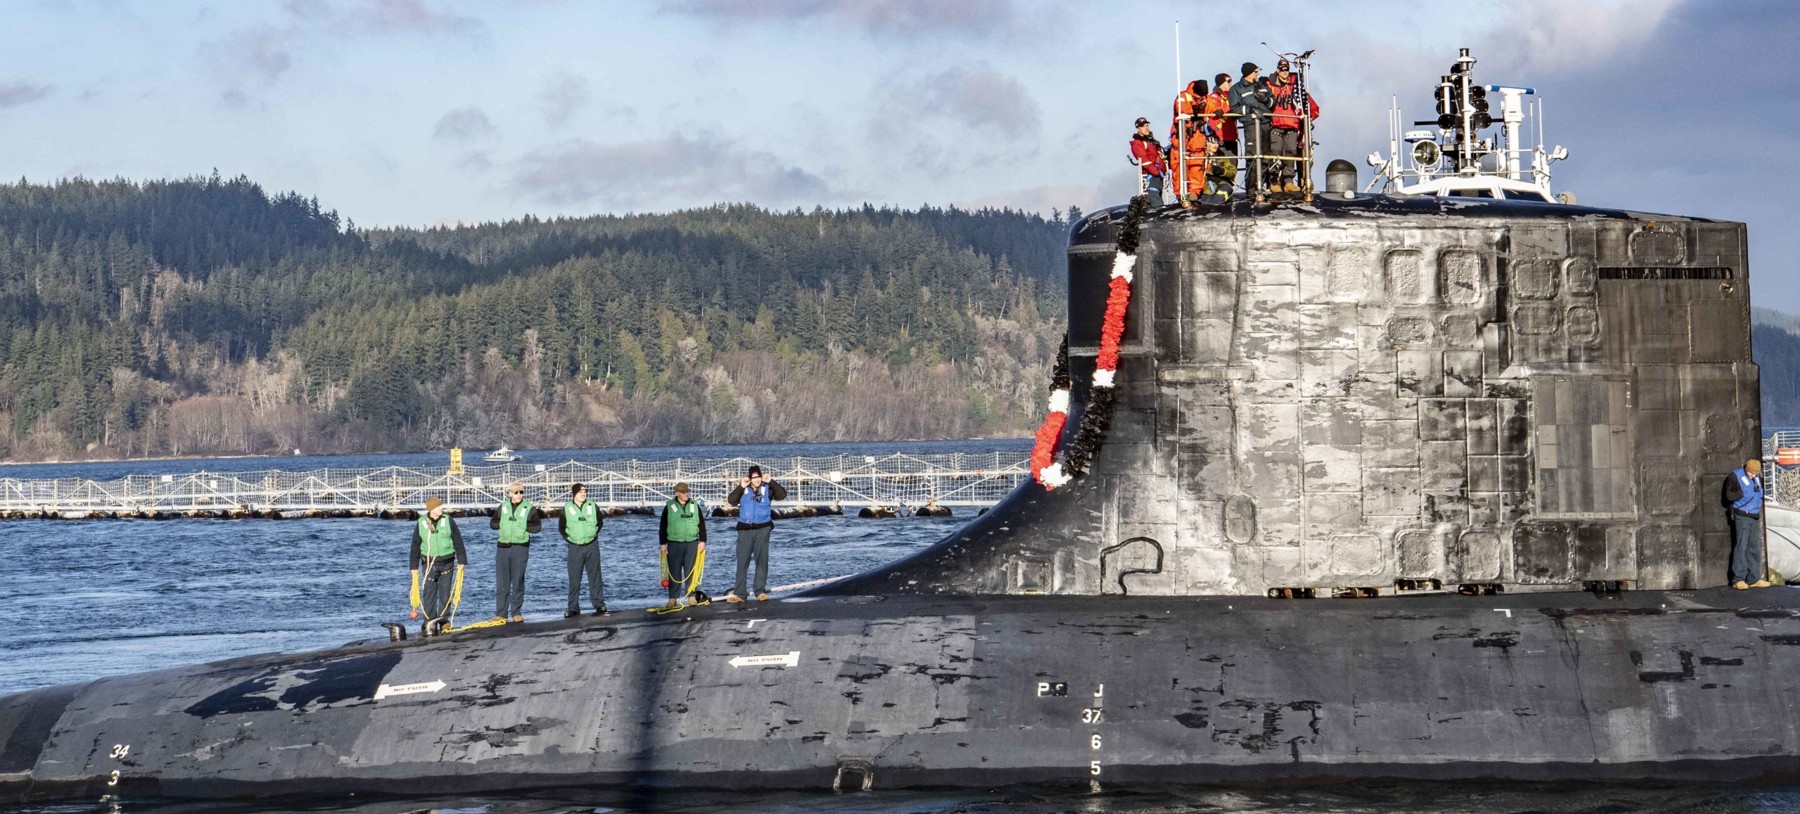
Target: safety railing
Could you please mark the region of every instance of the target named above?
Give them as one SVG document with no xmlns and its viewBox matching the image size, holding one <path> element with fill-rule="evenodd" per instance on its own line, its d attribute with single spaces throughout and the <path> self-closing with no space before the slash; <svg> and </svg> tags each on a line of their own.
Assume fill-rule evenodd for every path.
<svg viewBox="0 0 1800 814">
<path fill-rule="evenodd" d="M 499 504 L 509 483 L 518 482 L 538 505 L 561 506 L 574 483 L 585 483 L 590 499 L 606 509 L 658 508 L 673 495 L 674 484 L 688 482 L 694 496 L 710 505 L 719 505 L 753 462 L 785 488 L 791 504 L 902 509 L 930 506 L 983 507 L 996 503 L 1028 477 L 1027 462 L 1011 452 L 911 455 L 696 459 L 594 463 L 571 461 L 554 465 L 512 464 L 466 468 L 461 474 L 416 467 L 396 467 L 133 476 L 103 481 L 80 479 L 0 479 L 0 518 L 173 516 L 234 517 L 322 514 L 378 515 L 419 509 L 428 498 L 440 498 L 453 512 L 479 511 Z"/>
</svg>

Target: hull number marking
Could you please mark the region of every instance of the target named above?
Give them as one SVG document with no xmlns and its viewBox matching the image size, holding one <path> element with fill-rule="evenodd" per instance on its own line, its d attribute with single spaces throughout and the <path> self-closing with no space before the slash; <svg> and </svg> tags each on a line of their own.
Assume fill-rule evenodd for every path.
<svg viewBox="0 0 1800 814">
<path fill-rule="evenodd" d="M 429 682 L 402 684 L 380 684 L 373 699 L 377 701 L 396 696 L 427 693 L 435 693 L 442 690 L 447 685 L 441 679 Z"/>
<path fill-rule="evenodd" d="M 779 667 L 794 667 L 798 665 L 800 651 L 790 651 L 786 654 L 751 656 L 738 656 L 731 659 L 729 663 L 732 667 L 736 668 L 749 666 L 760 667 L 774 666 Z"/>
</svg>

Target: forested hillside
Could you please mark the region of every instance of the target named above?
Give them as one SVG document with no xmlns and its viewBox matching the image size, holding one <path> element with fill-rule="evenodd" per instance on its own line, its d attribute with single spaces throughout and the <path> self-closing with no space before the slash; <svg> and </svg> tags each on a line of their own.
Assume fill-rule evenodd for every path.
<svg viewBox="0 0 1800 814">
<path fill-rule="evenodd" d="M 1794 319 L 1789 315 L 1757 309 L 1758 323 L 1752 329 L 1753 354 L 1760 370 L 1762 421 L 1765 428 L 1800 426 L 1800 337 L 1779 326 L 1779 322 L 1767 323 L 1763 321 L 1769 314 Z"/>
<path fill-rule="evenodd" d="M 213 178 L 171 182 L 88 182 L 0 187 L 0 459 L 80 457 L 472 448 L 949 437 L 1029 433 L 1061 326 L 1065 222 L 1013 212 L 945 209 L 770 212 L 750 206 L 422 230 L 360 230 L 298 194 L 270 196 L 249 180 Z"/>
</svg>

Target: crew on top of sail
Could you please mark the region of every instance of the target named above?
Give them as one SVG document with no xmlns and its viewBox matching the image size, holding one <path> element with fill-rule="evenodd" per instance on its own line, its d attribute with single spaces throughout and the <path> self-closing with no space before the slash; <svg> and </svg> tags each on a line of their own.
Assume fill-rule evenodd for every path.
<svg viewBox="0 0 1800 814">
<path fill-rule="evenodd" d="M 1176 199 L 1185 206 L 1222 202 L 1233 194 L 1240 161 L 1245 167 L 1244 192 L 1249 195 L 1302 193 L 1309 184 L 1302 160 L 1309 151 L 1307 121 L 1320 116 L 1320 107 L 1289 60 L 1282 58 L 1271 76 L 1263 77 L 1259 65 L 1245 61 L 1235 84 L 1228 73 L 1217 73 L 1209 90 L 1205 80 L 1195 80 L 1182 89 L 1175 100 L 1167 154 L 1151 132 L 1148 119 L 1140 118 L 1130 144 L 1132 162 L 1140 167 L 1140 190 L 1161 203 L 1164 173 L 1175 175 Z"/>
</svg>

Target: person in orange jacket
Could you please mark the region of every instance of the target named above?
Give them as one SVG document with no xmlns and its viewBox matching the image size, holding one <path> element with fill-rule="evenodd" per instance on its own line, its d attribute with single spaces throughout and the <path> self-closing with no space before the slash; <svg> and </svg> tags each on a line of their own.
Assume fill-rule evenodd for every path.
<svg viewBox="0 0 1800 814">
<path fill-rule="evenodd" d="M 1191 207 L 1205 194 L 1207 181 L 1207 154 L 1208 134 L 1202 120 L 1195 119 L 1185 123 L 1187 136 L 1182 144 L 1170 146 L 1169 159 L 1172 175 L 1185 176 L 1185 185 L 1177 181 L 1178 196 L 1183 207 Z M 1184 148 L 1187 155 L 1181 155 Z"/>
<path fill-rule="evenodd" d="M 1160 205 L 1163 200 L 1163 177 L 1166 171 L 1163 161 L 1162 145 L 1153 136 L 1148 118 L 1139 117 L 1136 121 L 1136 131 L 1130 141 L 1130 160 L 1140 168 L 1140 192 L 1150 194 L 1152 203 Z"/>
<path fill-rule="evenodd" d="M 1173 117 L 1169 135 L 1171 144 L 1177 143 L 1181 137 L 1185 123 L 1195 120 L 1202 116 L 1207 90 L 1204 80 L 1194 80 L 1179 92 L 1173 104 Z"/>
<path fill-rule="evenodd" d="M 1305 136 L 1300 111 L 1304 106 L 1311 119 L 1317 119 L 1320 113 L 1318 104 L 1306 89 L 1301 88 L 1286 59 L 1277 62 L 1276 71 L 1268 80 L 1266 85 L 1272 99 L 1272 113 L 1270 121 L 1270 148 L 1273 155 L 1299 158 L 1303 153 L 1302 142 Z M 1271 161 L 1270 190 L 1297 193 L 1302 189 L 1296 182 L 1301 166 L 1295 161 Z"/>
<path fill-rule="evenodd" d="M 1207 95 L 1203 101 L 1202 112 L 1210 129 L 1219 138 L 1222 153 L 1237 156 L 1239 143 L 1236 119 L 1224 117 L 1231 109 L 1229 91 L 1232 83 L 1230 73 L 1220 73 L 1214 78 L 1215 86 L 1212 92 Z"/>
</svg>

